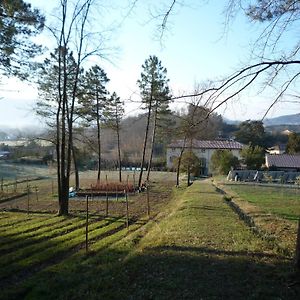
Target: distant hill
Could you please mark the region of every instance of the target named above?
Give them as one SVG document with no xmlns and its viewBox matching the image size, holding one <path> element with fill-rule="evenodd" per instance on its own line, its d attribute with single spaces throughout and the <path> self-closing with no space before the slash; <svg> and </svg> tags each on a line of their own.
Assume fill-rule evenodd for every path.
<svg viewBox="0 0 300 300">
<path fill-rule="evenodd" d="M 281 116 L 264 120 L 264 122 L 265 126 L 269 126 L 284 125 L 300 125 L 300 113 L 297 114 Z"/>
</svg>

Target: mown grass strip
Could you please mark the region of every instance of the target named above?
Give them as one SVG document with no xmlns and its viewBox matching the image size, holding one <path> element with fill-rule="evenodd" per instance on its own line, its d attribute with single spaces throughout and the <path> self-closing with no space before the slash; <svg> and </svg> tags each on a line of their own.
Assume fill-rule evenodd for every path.
<svg viewBox="0 0 300 300">
<path fill-rule="evenodd" d="M 3 255 L 4 252 L 11 250 L 11 252 L 15 249 L 19 249 L 29 245 L 30 244 L 36 243 L 46 239 L 48 239 L 67 232 L 71 229 L 82 226 L 79 222 L 81 220 L 75 217 L 71 219 L 67 218 L 57 223 L 53 224 L 50 226 L 41 227 L 34 231 L 27 232 L 17 236 L 2 238 L 0 237 L 2 242 L 2 246 L 0 246 L 0 255 Z"/>
<path fill-rule="evenodd" d="M 29 221 L 33 219 L 37 220 L 39 216 L 38 215 L 32 216 L 28 216 L 27 214 L 21 213 L 12 213 L 4 212 L 5 216 L 4 218 L 0 220 L 0 229 L 2 230 L 3 226 L 5 230 L 5 227 L 14 225 L 16 222 Z"/>
<path fill-rule="evenodd" d="M 23 248 L 23 253 L 26 252 L 29 256 L 12 263 L 7 264 L 7 260 L 5 258 L 6 264 L 5 268 L 1 268 L 0 278 L 4 278 L 17 272 L 22 270 L 23 271 L 35 265 L 40 264 L 50 259 L 55 256 L 59 255 L 70 250 L 80 244 L 84 243 L 85 239 L 85 228 L 80 228 L 64 235 L 57 237 L 27 248 L 25 252 Z M 105 234 L 105 232 L 116 229 L 117 227 L 124 226 L 124 222 L 116 221 L 112 222 L 104 220 L 99 222 L 90 224 L 90 228 L 89 235 L 90 239 L 96 238 L 96 237 L 100 238 L 102 234 Z M 22 257 L 24 257 L 22 253 L 18 254 Z M 16 258 L 12 254 L 12 259 Z M 31 256 L 30 251 L 34 252 Z"/>
<path fill-rule="evenodd" d="M 43 226 L 51 226 L 51 224 L 61 221 L 65 218 L 53 215 L 51 216 L 45 216 L 41 218 L 40 217 L 29 219 L 28 220 L 24 219 L 22 223 L 16 224 L 18 226 L 9 226 L 6 228 L 2 228 L 1 232 L 0 230 L 0 235 L 3 237 L 16 235 L 25 233 L 30 231 L 39 229 Z"/>
<path fill-rule="evenodd" d="M 23 299 L 147 299 L 289 299 L 298 299 L 299 291 L 297 285 L 291 285 L 288 280 L 291 268 L 291 261 L 277 254 L 262 240 L 251 232 L 223 200 L 223 196 L 217 193 L 209 182 L 195 183 L 185 191 L 180 190 L 177 198 L 171 202 L 164 219 L 159 222 L 151 221 L 146 225 L 136 224 L 131 226 L 143 226 L 140 230 L 127 234 L 125 228 L 118 231 L 112 230 L 113 235 L 100 239 L 90 246 L 91 254 L 86 256 L 82 250 L 74 255 L 62 257 L 60 262 L 48 265 L 13 291 L 4 291 L 6 299 L 18 298 Z M 115 241 L 107 247 L 108 241 Z"/>
<path fill-rule="evenodd" d="M 60 274 L 64 277 L 69 279 L 73 278 L 76 282 L 78 280 L 78 276 L 74 272 L 75 269 L 77 271 L 80 265 L 81 275 L 85 277 L 91 268 L 96 268 L 99 270 L 101 264 L 101 270 L 110 270 L 115 263 L 120 264 L 120 261 L 126 257 L 127 252 L 121 251 L 115 251 L 116 244 L 118 248 L 122 245 L 126 244 L 128 247 L 130 240 L 130 245 L 135 244 L 140 236 L 140 229 L 148 225 L 145 220 L 140 220 L 130 225 L 130 229 L 124 228 L 124 223 L 125 219 L 120 220 L 123 224 L 120 228 L 120 230 L 113 230 L 105 233 L 105 236 L 90 245 L 88 255 L 86 255 L 85 250 L 81 249 L 81 250 L 68 257 L 57 264 L 47 267 L 27 280 L 20 286 L 12 292 L 8 293 L 7 299 L 17 297 L 21 297 L 34 286 L 38 285 L 42 291 L 46 280 L 50 280 L 49 275 L 52 279 L 53 274 L 59 275 Z M 29 300 L 32 296 L 35 300 L 35 296 L 30 295 Z M 47 299 L 49 295 L 44 295 Z M 56 276 L 55 281 L 58 279 Z M 111 254 L 113 250 L 113 256 Z M 53 296 L 51 295 L 49 299 Z"/>
<path fill-rule="evenodd" d="M 85 224 L 85 220 L 77 220 L 77 222 L 66 227 L 62 227 L 52 231 L 54 238 L 51 237 L 51 232 L 49 239 L 43 241 L 36 244 L 30 245 L 22 249 L 19 249 L 11 253 L 1 256 L 0 267 L 3 267 L 8 264 L 11 264 L 13 261 L 20 260 L 24 257 L 29 257 L 32 255 L 36 255 L 39 251 L 43 251 L 45 248 L 54 247 L 61 242 L 71 240 L 78 235 L 83 234 Z M 98 223 L 97 226 L 105 226 L 110 223 L 104 220 L 104 221 Z M 91 220 L 90 225 L 95 221 Z M 59 233 L 58 237 L 56 233 Z M 47 236 L 47 234 L 44 235 Z M 0 275 L 1 278 L 1 272 Z"/>
</svg>

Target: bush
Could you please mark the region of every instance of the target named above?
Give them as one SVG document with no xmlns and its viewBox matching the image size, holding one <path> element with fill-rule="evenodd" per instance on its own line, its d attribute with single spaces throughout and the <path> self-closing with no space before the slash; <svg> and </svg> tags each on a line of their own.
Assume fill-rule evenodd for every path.
<svg viewBox="0 0 300 300">
<path fill-rule="evenodd" d="M 255 169 L 255 170 L 260 169 L 265 161 L 265 156 L 264 149 L 258 146 L 254 146 L 250 145 L 246 147 L 241 151 L 241 155 L 243 159 L 245 164 L 246 164 L 248 169 L 252 170 Z"/>
<path fill-rule="evenodd" d="M 189 168 L 191 174 L 194 176 L 199 176 L 200 170 L 200 160 L 193 152 L 189 150 L 190 151 L 185 151 L 182 156 L 180 168 L 180 172 L 184 172 L 187 173 Z M 177 166 L 178 162 L 178 158 L 174 161 L 174 165 Z"/>
<path fill-rule="evenodd" d="M 225 175 L 229 172 L 231 168 L 237 168 L 239 165 L 239 161 L 237 157 L 232 154 L 229 150 L 216 150 L 213 154 L 211 158 L 211 167 L 214 173 L 219 174 Z"/>
</svg>

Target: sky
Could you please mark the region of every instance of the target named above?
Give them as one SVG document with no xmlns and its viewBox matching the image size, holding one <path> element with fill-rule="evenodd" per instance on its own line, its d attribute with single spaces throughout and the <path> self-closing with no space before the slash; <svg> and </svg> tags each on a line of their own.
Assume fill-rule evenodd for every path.
<svg viewBox="0 0 300 300">
<path fill-rule="evenodd" d="M 125 5 L 126 1 L 113 0 L 103 2 L 111 4 L 101 7 L 101 17 L 94 20 L 93 26 L 102 26 L 99 30 L 107 30 L 109 36 L 105 46 L 105 57 L 101 59 L 92 59 L 88 64 L 98 63 L 106 72 L 110 80 L 108 87 L 110 92 L 115 91 L 126 103 L 126 115 L 139 113 L 139 100 L 138 87 L 136 83 L 142 70 L 141 66 L 149 55 L 156 55 L 167 69 L 173 96 L 185 93 L 191 93 L 196 85 L 209 80 L 219 79 L 234 72 L 240 66 L 248 62 L 251 51 L 251 43 L 256 40 L 258 28 L 252 24 L 243 16 L 238 16 L 231 26 L 224 32 L 224 2 L 217 0 L 204 1 L 190 0 L 185 1 L 186 5 L 176 7 L 168 22 L 168 28 L 161 40 L 156 28 L 161 22 L 151 16 L 158 11 L 149 9 L 151 3 L 157 3 L 157 8 L 162 8 L 163 1 L 138 0 L 135 8 L 127 15 L 129 7 Z M 14 78 L 6 79 L 1 77 L 0 94 L 0 125 L 14 127 L 31 126 L 43 126 L 43 122 L 38 120 L 34 112 L 34 105 L 38 97 L 38 91 L 33 83 L 21 82 Z M 263 98 L 250 90 L 238 101 L 230 101 L 227 105 L 220 108 L 217 112 L 232 120 L 260 119 L 273 99 Z M 50 24 L 56 21 L 52 16 L 59 12 L 55 9 L 55 1 L 26 0 L 35 7 L 41 9 Z M 270 111 L 269 117 L 296 113 L 296 106 L 280 104 Z M 46 31 L 35 40 L 52 50 L 54 46 L 53 40 L 50 33 Z M 174 102 L 173 109 L 179 109 L 184 105 L 182 100 Z"/>
</svg>

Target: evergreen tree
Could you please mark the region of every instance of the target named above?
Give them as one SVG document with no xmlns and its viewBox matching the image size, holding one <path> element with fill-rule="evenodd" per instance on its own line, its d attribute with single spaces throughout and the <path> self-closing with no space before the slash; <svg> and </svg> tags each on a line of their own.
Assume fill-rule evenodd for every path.
<svg viewBox="0 0 300 300">
<path fill-rule="evenodd" d="M 78 96 L 77 91 L 74 95 L 74 85 L 80 86 L 81 77 L 83 70 L 79 69 L 72 52 L 64 50 L 65 54 L 64 68 L 59 67 L 60 62 L 59 60 L 61 49 L 56 49 L 55 52 L 50 54 L 50 58 L 47 58 L 41 66 L 39 73 L 38 85 L 39 91 L 39 99 L 36 110 L 37 114 L 45 118 L 47 125 L 54 130 L 54 138 L 53 142 L 56 146 L 57 162 L 58 184 L 59 195 L 67 194 L 69 189 L 65 187 L 70 175 L 71 164 L 71 160 L 73 160 L 75 171 L 75 176 L 76 188 L 79 189 L 79 176 L 78 165 L 76 159 L 76 153 L 72 133 L 73 125 L 78 117 L 77 111 L 78 103 Z M 68 207 L 59 196 L 60 205 Z M 63 82 L 65 84 L 59 84 Z"/>
<path fill-rule="evenodd" d="M 122 179 L 122 175 L 121 171 L 122 167 L 121 154 L 120 142 L 120 138 L 121 122 L 125 112 L 124 107 L 124 102 L 122 102 L 115 92 L 111 95 L 109 102 L 109 104 L 107 107 L 106 114 L 107 122 L 107 126 L 113 130 L 116 134 L 117 142 L 118 158 L 119 180 L 121 183 Z"/>
<path fill-rule="evenodd" d="M 236 168 L 239 164 L 238 158 L 232 154 L 229 150 L 215 150 L 211 157 L 211 166 L 212 170 L 218 174 L 227 174 L 231 168 Z"/>
<path fill-rule="evenodd" d="M 241 155 L 243 159 L 245 164 L 246 164 L 248 169 L 256 170 L 261 168 L 263 163 L 265 162 L 265 153 L 263 148 L 258 146 L 252 146 L 250 143 L 248 147 L 244 147 L 241 152 Z"/>
<path fill-rule="evenodd" d="M 156 56 L 150 56 L 145 62 L 142 66 L 143 72 L 141 73 L 141 77 L 138 81 L 138 83 L 141 93 L 142 102 L 147 112 L 147 118 L 144 141 L 143 146 L 141 164 L 141 169 L 139 177 L 138 185 L 140 188 L 142 181 L 143 169 L 144 169 L 146 153 L 151 118 L 152 116 L 152 133 L 150 154 L 148 164 L 148 168 L 147 181 L 149 178 L 149 176 L 151 165 L 157 125 L 158 116 L 168 111 L 168 107 L 170 100 L 170 91 L 168 85 L 168 80 L 166 76 L 167 72 L 166 68 L 164 68 L 159 60 Z"/>
<path fill-rule="evenodd" d="M 8 75 L 18 75 L 24 78 L 26 71 L 29 71 L 24 67 L 28 66 L 31 58 L 40 52 L 41 47 L 30 41 L 29 37 L 34 36 L 41 32 L 44 26 L 44 18 L 37 9 L 32 9 L 30 4 L 25 2 L 22 0 L 6 0 L 4 1 L 0 1 L 0 65 L 1 71 Z"/>
<path fill-rule="evenodd" d="M 300 153 L 300 135 L 299 135 L 296 133 L 291 133 L 288 138 L 288 142 L 286 148 L 286 152 L 289 154 L 293 154 Z"/>
<path fill-rule="evenodd" d="M 98 165 L 97 180 L 100 181 L 101 169 L 101 127 L 104 120 L 104 112 L 107 108 L 108 102 L 107 95 L 108 97 L 108 92 L 105 86 L 109 81 L 108 77 L 104 70 L 97 65 L 94 65 L 87 71 L 84 77 L 84 85 L 83 83 L 84 90 L 82 94 L 81 101 L 81 112 L 90 123 L 94 120 L 96 122 L 97 134 L 97 143 L 96 150 L 98 158 Z"/>
</svg>

